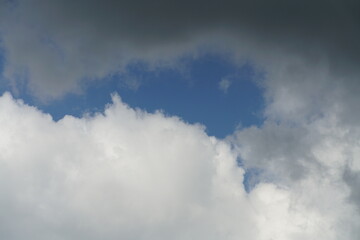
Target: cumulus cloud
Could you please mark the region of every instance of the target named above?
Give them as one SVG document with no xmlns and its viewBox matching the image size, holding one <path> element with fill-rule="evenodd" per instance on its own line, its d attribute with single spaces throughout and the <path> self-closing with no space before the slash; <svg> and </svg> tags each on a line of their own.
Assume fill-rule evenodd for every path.
<svg viewBox="0 0 360 240">
<path fill-rule="evenodd" d="M 320 239 L 332 238 L 337 239 L 357 239 L 360 233 L 358 227 L 360 218 L 358 209 L 360 205 L 358 185 L 359 181 L 359 146 L 355 139 L 359 139 L 359 128 L 345 126 L 335 119 L 327 118 L 319 118 L 309 123 L 300 124 L 292 122 L 275 122 L 268 119 L 262 127 L 253 127 L 239 130 L 227 139 L 232 143 L 238 153 L 244 168 L 251 173 L 251 169 L 256 169 L 257 174 L 252 177 L 250 184 L 268 182 L 281 186 L 289 191 L 294 198 L 295 206 L 300 202 L 326 219 L 327 228 L 331 233 L 328 237 L 326 234 L 318 237 Z M 307 224 L 299 223 L 299 226 L 307 226 L 302 229 L 313 228 L 315 222 L 325 222 L 308 218 Z M 330 227 L 331 223 L 336 223 L 336 227 Z M 294 206 L 289 206 L 292 212 Z M 341 233 L 346 231 L 346 236 Z M 310 236 L 304 239 L 312 239 Z"/>
<path fill-rule="evenodd" d="M 260 183 L 248 194 L 242 185 L 244 170 L 237 166 L 236 155 L 228 143 L 206 135 L 201 125 L 190 125 L 175 117 L 168 117 L 159 112 L 152 114 L 129 108 L 115 95 L 112 102 L 103 113 L 77 118 L 67 116 L 57 122 L 38 110 L 12 98 L 8 93 L 0 98 L 0 122 L 1 130 L 0 143 L 1 184 L 0 219 L 1 237 L 14 240 L 27 238 L 48 239 L 237 239 L 263 240 L 274 239 L 284 240 L 301 239 L 353 239 L 359 223 L 358 215 L 353 214 L 353 205 L 346 201 L 348 191 L 343 182 L 329 182 L 321 175 L 312 175 L 290 188 L 274 182 Z"/>
<path fill-rule="evenodd" d="M 360 75 L 358 66 L 360 62 L 358 1 L 223 1 L 219 4 L 212 1 L 180 1 L 175 3 L 167 1 L 64 1 L 21 0 L 0 2 L 0 32 L 5 58 L 4 75 L 13 85 L 13 89 L 26 88 L 41 99 L 58 98 L 69 92 L 81 91 L 81 83 L 121 72 L 130 62 L 143 61 L 154 67 L 176 63 L 176 58 L 187 53 L 196 57 L 198 46 L 205 46 L 218 51 L 233 51 L 234 62 L 251 59 L 254 67 L 265 77 L 257 79 L 265 94 L 264 125 L 240 129 L 223 141 L 206 135 L 201 125 L 190 125 L 175 117 L 166 116 L 160 112 L 152 114 L 129 108 L 116 96 L 104 112 L 78 118 L 68 116 L 56 122 L 35 108 L 13 99 L 8 93 L 0 98 L 0 210 L 0 236 L 5 239 L 24 239 L 30 236 L 39 239 L 236 239 L 262 240 L 335 239 L 354 240 L 360 237 L 360 195 L 358 187 L 360 181 L 359 104 Z M 244 179 L 252 170 L 256 171 L 255 180 Z M 243 184 L 244 180 L 252 184 L 248 193 Z"/>
</svg>

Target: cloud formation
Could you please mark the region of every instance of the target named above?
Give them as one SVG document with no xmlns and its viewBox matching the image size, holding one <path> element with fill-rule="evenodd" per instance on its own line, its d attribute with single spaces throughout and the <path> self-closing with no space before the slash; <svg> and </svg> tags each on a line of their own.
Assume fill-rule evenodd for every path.
<svg viewBox="0 0 360 240">
<path fill-rule="evenodd" d="M 155 1 L 98 1 L 21 0 L 0 2 L 0 36 L 5 58 L 4 77 L 12 83 L 15 90 L 25 88 L 40 99 L 60 98 L 68 92 L 81 91 L 81 84 L 89 80 L 100 79 L 124 70 L 127 64 L 141 60 L 153 67 L 176 63 L 178 57 L 188 54 L 196 57 L 202 47 L 218 51 L 233 51 L 234 62 L 249 58 L 264 78 L 257 81 L 263 87 L 266 99 L 264 113 L 266 120 L 262 126 L 240 129 L 223 141 L 207 136 L 202 125 L 190 125 L 175 117 L 166 116 L 160 112 L 152 114 L 129 108 L 116 96 L 104 112 L 78 118 L 68 116 L 56 122 L 35 108 L 13 99 L 8 93 L 0 98 L 0 210 L 0 237 L 6 239 L 24 239 L 30 236 L 42 239 L 211 239 L 287 240 L 310 239 L 357 240 L 360 235 L 360 195 L 358 186 L 360 182 L 359 105 L 360 22 L 358 13 L 359 1 L 222 1 L 220 5 L 214 1 Z M 243 183 L 245 174 L 249 179 L 252 170 L 258 172 L 251 183 L 250 192 L 246 192 Z"/>
<path fill-rule="evenodd" d="M 360 36 L 359 31 L 360 22 L 358 17 L 359 3 L 353 0 L 341 1 L 310 1 L 292 2 L 279 0 L 269 1 L 237 1 L 227 0 L 220 3 L 213 1 L 190 1 L 172 2 L 159 0 L 155 2 L 141 1 L 132 2 L 126 1 L 85 1 L 33 0 L 27 1 L 5 1 L 2 14 L 1 35 L 6 57 L 5 76 L 12 81 L 15 89 L 24 79 L 28 79 L 28 86 L 34 95 L 43 98 L 57 98 L 70 91 L 80 91 L 81 82 L 91 79 L 99 79 L 123 70 L 126 65 L 134 61 L 145 61 L 156 66 L 173 62 L 176 58 L 185 54 L 196 55 L 193 50 L 200 46 L 210 46 L 224 50 L 224 46 L 239 56 L 252 59 L 255 63 L 271 71 L 279 71 L 278 66 L 285 65 L 290 57 L 299 59 L 291 74 L 296 74 L 297 64 L 327 64 L 326 69 L 338 78 L 359 77 L 358 67 L 360 52 L 358 44 Z"/>
<path fill-rule="evenodd" d="M 344 182 L 329 182 L 321 175 L 312 175 L 291 188 L 274 182 L 259 184 L 248 194 L 242 185 L 244 170 L 237 166 L 236 156 L 228 143 L 205 135 L 202 125 L 189 125 L 175 117 L 166 117 L 160 112 L 152 114 L 130 108 L 120 101 L 118 96 L 113 97 L 114 103 L 108 106 L 105 112 L 79 118 L 68 116 L 55 123 L 49 116 L 5 94 L 0 99 L 0 118 L 1 130 L 0 143 L 1 185 L 0 218 L 1 238 L 18 240 L 33 237 L 40 239 L 235 239 L 243 238 L 257 240 L 277 239 L 281 240 L 304 239 L 356 239 L 353 234 L 358 229 L 359 217 L 353 214 L 354 206 L 345 201 L 348 191 L 344 186 Z"/>
</svg>

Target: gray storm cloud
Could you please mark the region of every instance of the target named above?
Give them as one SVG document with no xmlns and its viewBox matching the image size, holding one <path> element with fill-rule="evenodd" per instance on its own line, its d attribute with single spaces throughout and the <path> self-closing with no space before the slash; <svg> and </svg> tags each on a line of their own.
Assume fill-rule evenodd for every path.
<svg viewBox="0 0 360 240">
<path fill-rule="evenodd" d="M 122 71 L 129 62 L 141 60 L 157 65 L 163 62 L 174 62 L 180 55 L 192 53 L 198 47 L 204 45 L 211 46 L 215 49 L 223 49 L 224 45 L 236 55 L 254 60 L 256 64 L 272 70 L 267 61 L 275 62 L 281 65 L 287 62 L 288 55 L 297 57 L 311 65 L 325 61 L 330 72 L 340 78 L 347 77 L 358 78 L 358 66 L 360 58 L 360 48 L 358 44 L 360 36 L 359 5 L 358 1 L 233 1 L 108 1 L 60 1 L 54 0 L 48 1 L 36 0 L 20 1 L 6 1 L 3 7 L 1 26 L 2 45 L 5 51 L 6 64 L 4 74 L 13 84 L 14 88 L 22 82 L 27 82 L 32 94 L 41 98 L 57 98 L 68 92 L 81 91 L 81 83 L 87 80 L 103 78 L 110 74 Z"/>
</svg>

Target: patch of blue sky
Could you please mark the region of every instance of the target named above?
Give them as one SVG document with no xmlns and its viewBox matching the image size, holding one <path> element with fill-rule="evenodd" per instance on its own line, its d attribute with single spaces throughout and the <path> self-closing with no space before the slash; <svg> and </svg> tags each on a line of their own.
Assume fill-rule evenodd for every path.
<svg viewBox="0 0 360 240">
<path fill-rule="evenodd" d="M 256 187 L 259 183 L 268 181 L 271 182 L 271 179 L 268 175 L 267 177 L 264 170 L 258 167 L 246 167 L 243 160 L 238 156 L 237 159 L 237 166 L 244 169 L 243 181 L 242 183 L 246 192 L 249 193 Z"/>
<path fill-rule="evenodd" d="M 141 62 L 130 64 L 126 71 L 99 81 L 86 81 L 84 93 L 80 95 L 72 94 L 67 94 L 63 99 L 54 101 L 48 104 L 41 104 L 36 101 L 24 91 L 19 95 L 25 102 L 36 106 L 45 112 L 50 113 L 56 121 L 66 115 L 81 116 L 85 113 L 103 111 L 105 105 L 111 102 L 111 93 L 117 92 L 125 103 L 134 108 L 139 108 L 151 112 L 161 110 L 168 115 L 175 115 L 190 123 L 200 123 L 204 125 L 208 134 L 221 138 L 232 133 L 238 126 L 245 127 L 252 125 L 260 125 L 263 121 L 261 113 L 263 106 L 262 90 L 257 85 L 254 80 L 255 74 L 253 67 L 249 62 L 239 67 L 225 56 L 214 54 L 204 54 L 195 59 L 187 57 L 180 60 L 182 68 L 167 67 L 151 69 Z M 221 81 L 226 81 L 225 87 L 221 85 Z"/>
<path fill-rule="evenodd" d="M 259 168 L 249 168 L 245 170 L 243 182 L 244 187 L 246 192 L 248 193 L 252 191 L 256 186 L 258 184 L 262 181 L 261 177 L 262 179 L 263 170 Z"/>
<path fill-rule="evenodd" d="M 170 69 L 151 74 L 143 77 L 150 77 L 149 81 L 140 81 L 144 84 L 136 91 L 130 91 L 123 89 L 119 91 L 124 101 L 133 106 L 145 109 L 149 111 L 153 111 L 157 109 L 163 109 L 167 114 L 179 116 L 189 123 L 199 122 L 206 126 L 208 134 L 219 137 L 223 137 L 231 133 L 239 126 L 246 127 L 252 125 L 260 125 L 263 121 L 261 113 L 263 106 L 262 90 L 253 82 L 255 75 L 254 70 L 250 64 L 246 64 L 240 67 L 237 66 L 224 56 L 207 54 L 195 60 L 187 59 L 185 69 L 189 70 L 184 76 L 183 72 Z M 221 86 L 221 81 L 225 79 L 229 82 L 229 86 L 225 91 Z M 136 68 L 132 70 L 135 77 L 138 70 Z"/>
</svg>

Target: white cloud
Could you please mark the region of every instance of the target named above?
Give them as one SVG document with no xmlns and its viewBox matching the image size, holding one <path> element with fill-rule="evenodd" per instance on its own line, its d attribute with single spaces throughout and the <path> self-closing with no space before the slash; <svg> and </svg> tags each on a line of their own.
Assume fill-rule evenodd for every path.
<svg viewBox="0 0 360 240">
<path fill-rule="evenodd" d="M 251 193 L 246 193 L 242 184 L 244 170 L 237 166 L 235 154 L 227 143 L 206 135 L 201 125 L 188 125 L 175 117 L 166 117 L 160 113 L 151 114 L 130 108 L 120 101 L 117 96 L 113 96 L 114 103 L 108 106 L 104 113 L 90 117 L 76 118 L 68 116 L 55 123 L 50 116 L 11 98 L 8 93 L 0 98 L 0 189 L 1 195 L 0 236 L 5 239 L 24 239 L 30 236 L 39 239 L 231 239 L 269 240 L 322 239 L 355 239 L 350 233 L 358 228 L 358 216 L 353 214 L 353 205 L 345 201 L 347 190 L 341 181 L 336 184 L 325 181 L 322 175 L 313 175 L 289 187 L 279 183 L 259 183 Z"/>
</svg>

